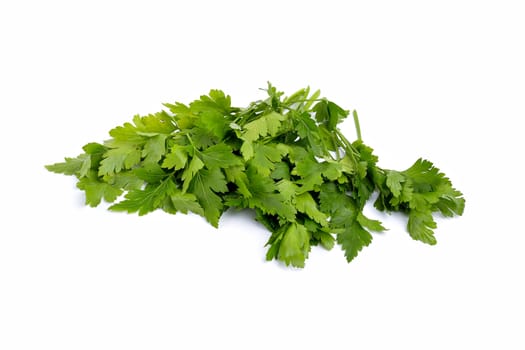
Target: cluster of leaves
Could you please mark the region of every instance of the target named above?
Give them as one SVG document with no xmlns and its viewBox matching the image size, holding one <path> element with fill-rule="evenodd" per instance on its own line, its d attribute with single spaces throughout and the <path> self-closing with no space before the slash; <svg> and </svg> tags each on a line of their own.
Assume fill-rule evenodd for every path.
<svg viewBox="0 0 525 350">
<path fill-rule="evenodd" d="M 349 263 L 372 239 L 371 231 L 385 231 L 381 222 L 365 217 L 363 208 L 374 192 L 378 193 L 375 207 L 381 211 L 406 213 L 408 217 L 407 231 L 412 238 L 430 244 L 436 244 L 433 229 L 437 228 L 433 215 L 438 212 L 446 216 L 461 215 L 464 208 L 464 197 L 430 161 L 419 159 L 405 171 L 383 169 L 377 166 L 378 159 L 361 139 L 357 114 L 353 112 L 358 139 L 350 143 L 337 127 L 350 113 L 306 87 L 287 97 L 269 83 L 266 99 L 253 102 L 246 108 L 232 107 L 230 97 L 216 89 L 187 105 L 181 103 L 165 104 L 167 110 L 144 116 L 135 116 L 132 121 L 109 131 L 111 138 L 103 143 L 89 143 L 83 147 L 84 152 L 75 158 L 65 158 L 64 162 L 46 166 L 49 171 L 78 177 L 77 187 L 85 192 L 86 204 L 95 207 L 103 201 L 115 203 L 109 209 L 143 215 L 158 209 L 174 214 L 191 212 L 202 216 L 216 228 L 223 212 L 229 208 L 250 209 L 255 211 L 256 217 L 271 233 L 268 243 L 267 260 L 277 259 L 288 265 L 303 267 L 312 246 L 319 245 L 329 250 L 337 243 L 341 246 Z"/>
</svg>

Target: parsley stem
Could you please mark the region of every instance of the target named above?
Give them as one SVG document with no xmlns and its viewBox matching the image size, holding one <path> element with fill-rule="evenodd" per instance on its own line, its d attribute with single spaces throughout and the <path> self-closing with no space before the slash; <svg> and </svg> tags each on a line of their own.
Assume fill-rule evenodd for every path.
<svg viewBox="0 0 525 350">
<path fill-rule="evenodd" d="M 345 155 L 348 155 L 352 161 L 356 166 L 358 162 L 357 157 L 359 155 L 359 151 L 358 153 L 355 148 L 352 144 L 342 133 L 337 127 L 335 130 L 334 130 L 341 144 L 340 146 L 344 149 L 345 153 Z"/>
<path fill-rule="evenodd" d="M 340 148 L 336 146 L 335 149 L 336 159 L 337 161 L 341 160 L 341 154 L 339 149 Z M 332 142 L 333 142 L 335 146 L 336 144 L 336 139 L 335 135 L 332 135 Z"/>
<path fill-rule="evenodd" d="M 196 150 L 197 149 L 194 144 L 192 139 L 189 133 L 185 133 L 187 134 L 185 135 L 187 138 L 190 144 L 193 148 L 194 149 Z"/>
<path fill-rule="evenodd" d="M 356 110 L 353 110 L 353 117 L 356 131 L 357 135 L 357 139 L 360 141 L 362 141 L 360 125 L 358 117 L 357 112 Z"/>
</svg>

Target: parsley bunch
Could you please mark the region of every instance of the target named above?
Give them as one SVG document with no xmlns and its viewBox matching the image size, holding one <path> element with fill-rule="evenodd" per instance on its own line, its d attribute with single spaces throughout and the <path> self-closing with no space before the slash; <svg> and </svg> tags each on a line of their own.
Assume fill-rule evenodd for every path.
<svg viewBox="0 0 525 350">
<path fill-rule="evenodd" d="M 330 250 L 337 243 L 341 246 L 349 263 L 372 239 L 371 231 L 385 231 L 382 222 L 365 217 L 363 208 L 374 192 L 378 194 L 374 204 L 380 211 L 405 213 L 408 219 L 407 230 L 412 238 L 430 244 L 436 244 L 434 213 L 449 217 L 462 214 L 465 202 L 462 193 L 454 188 L 448 178 L 428 160 L 419 159 L 408 169 L 401 171 L 380 168 L 372 149 L 362 142 L 357 113 L 352 113 L 358 138 L 351 143 L 336 126 L 351 114 L 330 100 L 320 97 L 320 91 L 311 92 L 308 87 L 286 97 L 269 83 L 266 99 L 253 102 L 246 108 L 232 107 L 230 97 L 219 90 L 214 90 L 187 105 L 178 102 L 163 105 L 169 110 L 143 116 L 136 115 L 132 121 L 109 131 L 111 138 L 101 143 L 89 143 L 83 147 L 84 154 L 45 167 L 50 171 L 78 177 L 77 187 L 85 192 L 86 204 L 95 207 L 103 201 L 116 202 L 108 209 L 143 215 L 160 208 L 170 214 L 191 212 L 202 216 L 216 228 L 223 212 L 229 208 L 254 210 L 257 218 L 271 233 L 268 243 L 267 260 L 277 259 L 288 265 L 303 267 L 312 245 L 318 245 Z"/>
</svg>

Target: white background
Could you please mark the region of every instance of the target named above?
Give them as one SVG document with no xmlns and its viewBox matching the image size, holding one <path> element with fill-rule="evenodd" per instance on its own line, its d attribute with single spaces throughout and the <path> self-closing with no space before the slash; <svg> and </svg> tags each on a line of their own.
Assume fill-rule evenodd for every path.
<svg viewBox="0 0 525 350">
<path fill-rule="evenodd" d="M 335 349 L 525 349 L 525 316 L 523 200 L 523 120 L 525 116 L 525 14 L 520 1 L 238 1 L 7 1 L 0 2 L 0 184 L 0 349 Z M 83 206 L 83 194 L 75 188 L 75 179 L 46 172 L 43 166 L 79 154 L 84 143 L 106 139 L 108 130 L 131 119 L 132 115 L 160 111 L 163 102 L 189 102 L 212 88 L 224 89 L 239 107 L 263 96 L 267 80 L 288 93 L 308 85 L 348 109 L 358 109 L 364 140 L 376 150 L 382 167 L 404 169 L 419 157 L 428 158 L 447 174 L 468 200 L 465 215 L 454 219 L 438 219 L 437 245 L 432 247 L 410 240 L 401 217 L 369 212 L 391 229 L 387 233 L 374 235 L 374 241 L 349 265 L 338 248 L 329 252 L 314 248 L 303 271 L 264 261 L 267 232 L 246 213 L 226 213 L 217 231 L 197 216 L 171 215 L 159 212 L 141 217 Z M 340 126 L 350 139 L 355 137 L 351 120 Z"/>
</svg>

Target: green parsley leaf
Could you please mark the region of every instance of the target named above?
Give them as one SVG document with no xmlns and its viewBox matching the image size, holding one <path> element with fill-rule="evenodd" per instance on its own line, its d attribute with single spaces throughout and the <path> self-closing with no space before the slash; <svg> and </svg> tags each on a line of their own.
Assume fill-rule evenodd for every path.
<svg viewBox="0 0 525 350">
<path fill-rule="evenodd" d="M 436 239 L 435 239 L 433 230 L 438 226 L 429 212 L 420 212 L 416 210 L 411 210 L 408 215 L 408 220 L 407 229 L 410 235 L 413 239 L 421 241 L 428 244 L 432 245 L 436 244 Z"/>
<path fill-rule="evenodd" d="M 241 165 L 243 164 L 241 158 L 233 154 L 233 149 L 226 144 L 222 143 L 210 147 L 199 153 L 203 161 L 207 168 L 226 168 Z"/>
<path fill-rule="evenodd" d="M 282 115 L 275 112 L 271 112 L 268 114 L 264 115 L 257 119 L 248 123 L 244 127 L 244 132 L 242 136 L 242 139 L 247 142 L 252 142 L 256 140 L 261 137 L 264 137 L 268 135 L 273 136 L 278 132 L 281 126 L 281 122 L 287 119 Z"/>
<path fill-rule="evenodd" d="M 176 193 L 176 187 L 172 180 L 168 178 L 168 180 L 155 184 L 151 184 L 145 187 L 143 190 L 139 189 L 129 191 L 125 197 L 126 199 L 116 204 L 112 205 L 109 209 L 115 211 L 125 211 L 129 213 L 138 212 L 139 215 L 144 215 L 160 207 L 166 197 Z"/>
<path fill-rule="evenodd" d="M 372 241 L 372 235 L 366 230 L 357 222 L 354 222 L 353 224 L 345 228 L 341 233 L 337 235 L 337 241 L 342 247 L 345 253 L 345 256 L 348 262 L 352 261 L 364 247 L 369 245 Z"/>
<path fill-rule="evenodd" d="M 157 163 L 166 153 L 166 146 L 165 146 L 167 135 L 161 134 L 150 137 L 147 140 L 142 151 L 142 155 L 145 164 Z"/>
<path fill-rule="evenodd" d="M 298 211 L 307 215 L 314 221 L 323 226 L 328 226 L 328 216 L 324 213 L 319 210 L 317 204 L 308 191 L 299 195 L 295 198 L 296 202 L 296 206 Z"/>
<path fill-rule="evenodd" d="M 198 156 L 194 156 L 188 166 L 184 171 L 181 176 L 181 180 L 183 181 L 183 192 L 186 192 L 192 180 L 199 170 L 203 168 L 205 164 L 202 161 Z"/>
<path fill-rule="evenodd" d="M 85 203 L 91 207 L 95 207 L 99 205 L 103 199 L 107 202 L 114 202 L 123 191 L 119 188 L 114 186 L 104 181 L 98 177 L 95 171 L 89 171 L 85 177 L 81 177 L 77 183 L 77 187 L 85 192 Z"/>
<path fill-rule="evenodd" d="M 401 193 L 402 187 L 403 189 L 402 183 L 405 182 L 405 177 L 400 173 L 396 171 L 390 170 L 391 171 L 387 171 L 387 173 L 386 184 L 392 193 L 394 197 L 399 197 Z"/>
<path fill-rule="evenodd" d="M 186 166 L 188 159 L 188 152 L 187 147 L 175 144 L 170 148 L 170 152 L 166 155 L 162 163 L 163 168 L 179 170 L 184 168 Z"/>
<path fill-rule="evenodd" d="M 288 226 L 282 237 L 278 250 L 277 257 L 287 265 L 291 265 L 297 267 L 304 267 L 305 261 L 310 250 L 310 238 L 307 230 L 303 225 L 296 223 L 290 223 Z"/>
<path fill-rule="evenodd" d="M 218 227 L 219 218 L 225 208 L 221 198 L 217 193 L 224 193 L 228 191 L 226 179 L 220 169 L 216 168 L 209 169 L 201 169 L 193 176 L 189 190 L 189 191 L 195 195 L 204 211 L 204 216 L 213 227 Z"/>
<path fill-rule="evenodd" d="M 263 176 L 269 176 L 276 167 L 276 163 L 280 162 L 282 158 L 288 151 L 284 148 L 279 146 L 279 144 L 273 144 L 269 145 L 260 143 L 257 143 L 254 147 L 254 154 L 253 158 L 249 162 L 249 164 L 254 167 L 259 174 Z"/>
<path fill-rule="evenodd" d="M 46 169 L 52 172 L 59 173 L 66 175 L 77 175 L 80 177 L 85 177 L 91 166 L 91 157 L 86 154 L 82 154 L 74 158 L 66 157 L 64 162 L 56 163 L 49 165 L 45 165 Z"/>
<path fill-rule="evenodd" d="M 279 189 L 279 185 L 274 180 L 255 171 L 253 167 L 247 168 L 247 174 L 249 182 L 249 190 L 252 196 L 247 199 L 246 206 L 253 209 L 257 208 L 267 214 L 276 215 L 280 216 L 283 220 L 292 222 L 295 221 L 295 217 L 297 210 L 290 198 L 288 193 L 284 191 L 282 193 Z"/>
<path fill-rule="evenodd" d="M 141 150 L 133 145 L 124 145 L 117 148 L 112 148 L 107 151 L 104 155 L 104 159 L 100 162 L 100 166 L 98 172 L 99 176 L 112 175 L 123 170 L 130 169 L 135 166 L 138 165 L 141 159 Z"/>
<path fill-rule="evenodd" d="M 133 172 L 136 176 L 138 178 L 148 183 L 157 183 L 161 181 L 169 175 L 156 163 L 152 164 L 143 164 L 145 166 L 134 169 Z"/>
<path fill-rule="evenodd" d="M 330 132 L 335 129 L 337 124 L 341 122 L 345 118 L 348 116 L 349 112 L 344 110 L 333 102 L 323 99 L 314 106 L 313 110 L 317 121 L 325 125 Z"/>
</svg>

